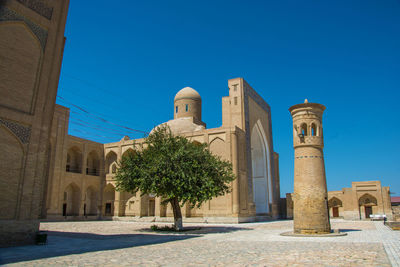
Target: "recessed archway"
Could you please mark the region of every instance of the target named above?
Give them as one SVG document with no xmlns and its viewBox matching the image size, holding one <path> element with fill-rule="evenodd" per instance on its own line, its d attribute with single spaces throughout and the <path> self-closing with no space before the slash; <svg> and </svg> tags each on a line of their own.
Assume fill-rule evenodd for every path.
<svg viewBox="0 0 400 267">
<path fill-rule="evenodd" d="M 112 173 L 114 164 L 116 167 L 117 158 L 117 154 L 115 152 L 111 151 L 107 154 L 106 159 L 106 172 L 107 174 Z"/>
<path fill-rule="evenodd" d="M 100 166 L 100 160 L 97 152 L 93 150 L 93 151 L 90 152 L 87 157 L 87 165 L 86 174 L 90 175 L 99 176 Z"/>
<path fill-rule="evenodd" d="M 80 207 L 81 195 L 79 187 L 74 183 L 71 183 L 65 188 L 64 193 L 63 214 L 63 215 L 68 216 L 78 216 Z"/>
<path fill-rule="evenodd" d="M 85 215 L 94 216 L 92 215 L 97 215 L 98 205 L 98 192 L 94 186 L 89 186 L 86 191 L 86 203 L 85 201 L 86 206 L 85 211 Z"/>
<path fill-rule="evenodd" d="M 104 215 L 107 216 L 113 216 L 114 212 L 114 208 L 115 192 L 115 188 L 110 182 L 104 189 L 103 199 L 104 207 Z"/>
<path fill-rule="evenodd" d="M 82 153 L 80 149 L 78 147 L 74 146 L 68 150 L 67 155 L 66 171 L 68 172 L 81 173 L 82 171 Z"/>
<path fill-rule="evenodd" d="M 256 214 L 265 214 L 270 212 L 269 205 L 272 201 L 271 182 L 270 157 L 269 148 L 265 133 L 263 129 L 260 120 L 254 126 L 251 133 L 251 148 L 252 170 L 253 194 L 253 199 L 256 206 Z"/>
</svg>

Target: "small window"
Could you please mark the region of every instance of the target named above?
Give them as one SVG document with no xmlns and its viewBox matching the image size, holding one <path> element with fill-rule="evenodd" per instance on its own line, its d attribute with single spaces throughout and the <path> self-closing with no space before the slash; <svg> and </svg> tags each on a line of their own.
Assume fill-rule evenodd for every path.
<svg viewBox="0 0 400 267">
<path fill-rule="evenodd" d="M 311 129 L 311 135 L 313 136 L 317 136 L 317 128 L 315 124 L 313 123 L 312 122 Z"/>
<path fill-rule="evenodd" d="M 64 201 L 68 200 L 67 199 L 67 192 L 64 192 Z"/>
<path fill-rule="evenodd" d="M 305 123 L 301 125 L 301 133 L 303 136 L 307 136 L 307 126 Z"/>
<path fill-rule="evenodd" d="M 178 113 L 178 106 L 176 106 L 176 107 L 175 110 L 176 108 L 176 113 Z"/>
<path fill-rule="evenodd" d="M 185 107 L 186 112 L 188 112 L 188 104 L 186 104 Z"/>
<path fill-rule="evenodd" d="M 238 100 L 237 102 L 237 97 L 234 97 L 234 105 L 238 105 L 237 104 Z"/>
</svg>

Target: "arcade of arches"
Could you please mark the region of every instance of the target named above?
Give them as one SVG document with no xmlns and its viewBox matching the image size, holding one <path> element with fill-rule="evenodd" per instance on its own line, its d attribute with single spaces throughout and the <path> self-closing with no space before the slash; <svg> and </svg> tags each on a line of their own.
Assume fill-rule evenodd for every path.
<svg viewBox="0 0 400 267">
<path fill-rule="evenodd" d="M 352 182 L 352 188 L 344 188 L 340 191 L 328 191 L 328 203 L 329 213 L 331 218 L 341 218 L 349 220 L 360 220 L 369 219 L 371 215 L 386 215 L 389 220 L 393 217 L 390 199 L 390 191 L 389 187 L 382 187 L 380 181 L 368 181 L 364 182 Z M 292 219 L 293 213 L 293 203 L 291 194 L 287 194 L 287 217 Z"/>
<path fill-rule="evenodd" d="M 201 118 L 201 97 L 194 89 L 186 87 L 179 91 L 174 98 L 173 119 L 166 123 L 174 134 L 182 135 L 194 142 L 207 144 L 212 153 L 232 162 L 237 179 L 231 184 L 232 191 L 226 195 L 215 198 L 205 203 L 200 208 L 182 207 L 183 218 L 190 217 L 194 220 L 214 222 L 236 222 L 255 221 L 259 215 L 265 218 L 279 218 L 280 204 L 278 154 L 273 150 L 272 127 L 269 105 L 241 78 L 228 80 L 229 95 L 222 99 L 222 126 L 218 128 L 206 129 L 206 125 Z M 126 136 L 116 143 L 102 144 L 68 135 L 69 109 L 56 104 L 51 137 L 52 149 L 50 163 L 50 176 L 47 192 L 47 219 L 76 219 L 84 217 L 90 219 L 98 219 L 105 216 L 128 216 L 132 217 L 153 216 L 158 220 L 166 220 L 173 215 L 171 207 L 161 205 L 160 199 L 150 195 L 141 196 L 139 191 L 136 195 L 126 192 L 116 191 L 114 177 L 120 160 L 126 155 L 133 152 L 133 146 L 142 144 L 143 139 L 131 140 Z"/>
</svg>

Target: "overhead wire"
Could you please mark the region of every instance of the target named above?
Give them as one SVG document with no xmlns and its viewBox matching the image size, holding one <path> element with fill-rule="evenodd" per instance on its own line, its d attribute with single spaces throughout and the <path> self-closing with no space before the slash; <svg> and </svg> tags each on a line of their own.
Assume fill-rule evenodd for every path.
<svg viewBox="0 0 400 267">
<path fill-rule="evenodd" d="M 82 107 L 72 103 L 66 100 L 66 99 L 61 96 L 57 95 L 57 97 L 66 103 L 74 107 L 83 112 L 89 116 L 91 116 L 105 123 L 106 123 L 123 128 L 123 129 L 137 133 L 148 134 L 148 132 L 136 129 L 134 129 L 130 127 L 110 121 L 99 116 L 89 111 Z"/>
<path fill-rule="evenodd" d="M 91 129 L 97 131 L 106 132 L 109 134 L 116 136 L 128 136 L 134 134 L 143 134 L 143 136 L 147 136 L 149 133 L 145 131 L 132 128 L 121 123 L 117 123 L 109 119 L 103 118 L 108 116 L 97 112 L 88 111 L 89 109 L 81 105 L 75 104 L 68 100 L 64 97 L 58 94 L 57 97 L 61 102 L 65 103 L 76 110 L 71 109 L 71 113 L 77 115 L 70 118 L 71 123 L 78 127 L 87 129 Z M 102 87 L 100 87 L 84 79 L 68 74 L 63 73 L 63 76 L 67 77 L 85 84 L 91 87 L 108 94 L 113 94 L 114 93 Z M 102 135 L 92 133 L 74 128 L 70 128 L 72 130 L 92 136 L 97 136 L 99 137 L 112 139 L 113 138 Z M 100 121 L 100 124 L 104 124 L 108 125 L 108 127 L 91 122 L 88 122 L 93 119 Z M 99 103 L 98 99 L 92 99 L 87 96 L 82 96 L 81 96 L 91 100 L 94 102 Z M 59 88 L 62 89 L 62 92 L 71 93 L 70 90 L 65 90 L 66 88 L 64 86 Z M 73 92 L 74 95 L 79 95 L 79 93 Z M 106 108 L 109 105 L 103 103 Z M 83 116 L 89 120 L 89 121 L 83 119 Z"/>
</svg>

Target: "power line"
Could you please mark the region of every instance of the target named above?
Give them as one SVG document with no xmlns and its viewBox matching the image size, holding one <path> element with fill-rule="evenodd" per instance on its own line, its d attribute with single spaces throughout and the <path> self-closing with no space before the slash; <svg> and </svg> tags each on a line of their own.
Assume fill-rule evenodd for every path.
<svg viewBox="0 0 400 267">
<path fill-rule="evenodd" d="M 140 133 L 148 135 L 149 133 L 145 131 L 134 129 L 130 127 L 126 126 L 116 123 L 112 122 L 101 117 L 97 115 L 90 112 L 84 108 L 80 106 L 74 104 L 68 101 L 64 98 L 58 95 L 57 96 L 58 98 L 68 104 L 72 106 L 85 113 L 86 115 L 91 116 L 105 123 L 106 123 L 123 128 L 123 129 L 138 133 Z"/>
</svg>

